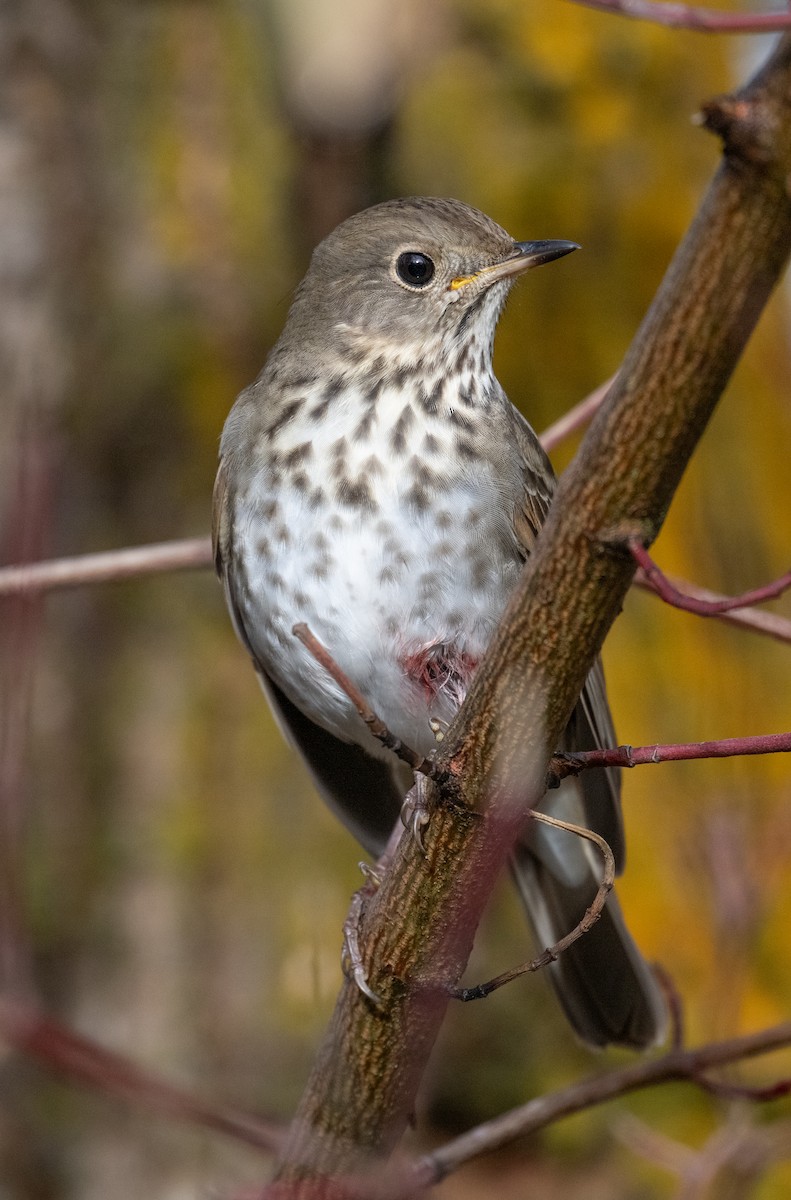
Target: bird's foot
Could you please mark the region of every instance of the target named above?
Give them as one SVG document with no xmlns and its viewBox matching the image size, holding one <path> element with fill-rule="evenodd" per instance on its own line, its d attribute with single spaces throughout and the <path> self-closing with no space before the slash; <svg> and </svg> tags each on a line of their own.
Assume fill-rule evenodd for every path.
<svg viewBox="0 0 791 1200">
<path fill-rule="evenodd" d="M 346 977 L 352 979 L 360 992 L 377 1007 L 382 1007 L 382 998 L 370 987 L 359 944 L 359 927 L 365 902 L 380 886 L 382 876 L 378 869 L 362 862 L 358 864 L 366 882 L 352 897 L 349 912 L 343 926 L 343 946 L 341 960 L 342 969 Z"/>
<path fill-rule="evenodd" d="M 423 838 L 423 831 L 430 821 L 430 810 L 427 792 L 427 781 L 425 776 L 421 774 L 416 774 L 414 785 L 403 802 L 400 812 L 400 818 L 403 825 L 409 832 L 422 854 L 426 856 L 426 850 Z"/>
<path fill-rule="evenodd" d="M 445 736 L 449 727 L 449 723 L 438 718 L 434 717 L 429 720 L 429 725 L 436 742 L 441 743 Z"/>
</svg>

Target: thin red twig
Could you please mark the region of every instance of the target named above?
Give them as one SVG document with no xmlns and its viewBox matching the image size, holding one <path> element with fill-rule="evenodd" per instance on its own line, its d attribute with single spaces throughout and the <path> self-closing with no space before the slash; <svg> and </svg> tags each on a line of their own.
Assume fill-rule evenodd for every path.
<svg viewBox="0 0 791 1200">
<path fill-rule="evenodd" d="M 220 1108 L 158 1078 L 122 1056 L 108 1050 L 81 1036 L 30 1006 L 0 996 L 0 1036 L 4 1042 L 36 1061 L 45 1069 L 56 1072 L 75 1082 L 140 1106 L 149 1113 L 181 1119 L 222 1133 L 260 1149 L 274 1152 L 279 1149 L 285 1130 L 273 1122 L 230 1108 Z"/>
<path fill-rule="evenodd" d="M 575 431 L 589 422 L 603 403 L 616 377 L 612 376 L 572 408 L 565 413 L 539 435 L 539 439 L 544 449 L 548 453 Z"/>
<path fill-rule="evenodd" d="M 791 621 L 774 613 L 749 608 L 738 608 L 719 613 L 710 613 L 716 620 L 758 633 L 787 644 L 791 643 Z M 677 591 L 704 601 L 716 603 L 728 598 L 685 580 L 665 576 Z M 635 576 L 634 583 L 638 588 L 649 591 L 656 596 L 656 590 L 640 569 Z"/>
<path fill-rule="evenodd" d="M 670 0 L 589 0 L 574 0 L 580 5 L 630 18 L 645 20 L 671 27 L 706 33 L 764 33 L 782 30 L 791 27 L 791 13 L 777 12 L 753 13 L 735 13 L 675 3 Z"/>
<path fill-rule="evenodd" d="M 666 576 L 654 561 L 640 540 L 634 537 L 627 540 L 628 549 L 641 569 L 650 587 L 666 602 L 674 607 L 702 616 L 719 616 L 737 609 L 744 609 L 778 597 L 791 587 L 791 569 L 774 581 L 736 596 L 706 599 L 681 590 Z"/>
<path fill-rule="evenodd" d="M 712 1094 L 725 1099 L 742 1099 L 762 1103 L 784 1097 L 791 1093 L 791 1080 L 783 1079 L 762 1087 L 754 1087 L 732 1083 L 728 1081 L 714 1080 L 704 1074 L 700 1074 L 695 1081 L 700 1087 Z"/>
<path fill-rule="evenodd" d="M 624 745 L 614 748 L 564 753 L 554 756 L 550 763 L 550 773 L 556 782 L 569 775 L 577 775 L 581 770 L 604 767 L 620 767 L 627 768 L 664 762 L 788 752 L 791 752 L 791 733 L 780 733 L 700 742 L 696 743 L 662 744 L 635 747 Z"/>
<path fill-rule="evenodd" d="M 652 971 L 662 991 L 666 1003 L 669 1020 L 669 1028 L 668 1041 L 670 1050 L 681 1050 L 685 1044 L 685 1029 L 684 1008 L 682 998 L 670 973 L 662 964 L 656 962 L 651 964 Z"/>
</svg>

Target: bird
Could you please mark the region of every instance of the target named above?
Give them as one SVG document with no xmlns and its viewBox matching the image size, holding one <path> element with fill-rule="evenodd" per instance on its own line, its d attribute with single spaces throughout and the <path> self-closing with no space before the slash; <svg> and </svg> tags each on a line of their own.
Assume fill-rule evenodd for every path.
<svg viewBox="0 0 791 1200">
<path fill-rule="evenodd" d="M 517 241 L 490 217 L 459 200 L 408 196 L 385 201 L 347 218 L 315 248 L 282 330 L 255 382 L 238 395 L 223 428 L 212 512 L 215 561 L 233 623 L 284 735 L 302 756 L 320 794 L 370 855 L 380 855 L 398 819 L 411 781 L 402 764 L 373 737 L 341 687 L 294 636 L 294 625 L 305 623 L 397 739 L 428 756 L 458 710 L 539 533 L 556 487 L 553 469 L 533 429 L 507 397 L 493 371 L 494 331 L 512 284 L 524 273 L 579 249 L 571 240 Z M 573 1030 L 587 1045 L 647 1048 L 663 1039 L 667 1017 L 661 989 L 628 930 L 613 892 L 598 922 L 549 966 L 550 980 Z M 511 853 L 511 871 L 537 941 L 549 947 L 577 925 L 600 885 L 601 867 L 589 843 L 533 821 Z M 619 872 L 625 863 L 619 772 L 611 767 L 566 780 L 542 801 L 544 811 L 591 828 L 609 842 Z M 596 661 L 570 719 L 561 749 L 577 750 L 616 745 L 601 665 Z"/>
</svg>

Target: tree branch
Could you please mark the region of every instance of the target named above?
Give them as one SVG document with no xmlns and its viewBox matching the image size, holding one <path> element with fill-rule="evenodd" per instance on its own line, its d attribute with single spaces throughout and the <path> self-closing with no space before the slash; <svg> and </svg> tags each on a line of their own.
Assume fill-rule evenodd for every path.
<svg viewBox="0 0 791 1200">
<path fill-rule="evenodd" d="M 46 590 L 55 590 L 134 577 L 145 574 L 206 567 L 213 562 L 210 538 L 193 538 L 27 564 L 0 567 L 0 595 L 26 594 Z"/>
<path fill-rule="evenodd" d="M 553 787 L 569 775 L 575 776 L 585 769 L 611 767 L 631 768 L 641 765 L 651 765 L 667 762 L 791 752 L 791 732 L 688 743 L 656 745 L 637 747 L 625 745 L 619 747 L 555 754 L 550 761 L 549 775 Z"/>
<path fill-rule="evenodd" d="M 83 1037 L 27 1004 L 0 995 L 0 1038 L 9 1046 L 37 1062 L 44 1068 L 110 1096 L 138 1105 L 149 1113 L 179 1119 L 222 1133 L 259 1149 L 275 1152 L 282 1143 L 285 1129 L 273 1122 L 233 1109 L 216 1106 L 166 1082 L 127 1059 Z"/>
<path fill-rule="evenodd" d="M 575 431 L 587 424 L 603 403 L 616 376 L 614 376 L 598 387 L 586 397 L 565 413 L 539 435 L 539 440 L 547 454 Z"/>
<path fill-rule="evenodd" d="M 674 607 L 702 616 L 716 616 L 762 603 L 778 597 L 791 587 L 791 571 L 765 585 L 746 592 L 738 596 L 707 599 L 685 592 L 672 583 L 654 561 L 639 539 L 631 538 L 628 543 L 628 547 L 650 587 L 667 603 Z"/>
<path fill-rule="evenodd" d="M 744 629 L 759 633 L 785 643 L 791 643 L 791 621 L 774 613 L 747 608 L 725 609 L 711 614 L 716 620 Z M 667 582 L 678 592 L 715 606 L 729 598 L 688 581 L 666 575 Z M 640 569 L 633 580 L 634 585 L 657 596 L 656 590 Z"/>
<path fill-rule="evenodd" d="M 341 1196 L 336 1179 L 380 1171 L 414 1111 L 415 1095 L 448 1002 L 448 991 L 461 977 L 480 917 L 528 808 L 538 806 L 548 763 L 608 629 L 620 609 L 636 568 L 626 542 L 635 535 L 649 545 L 659 530 L 679 479 L 791 250 L 791 204 L 786 183 L 791 169 L 791 40 L 785 39 L 754 82 L 737 96 L 707 107 L 707 120 L 723 134 L 726 156 L 604 403 L 587 432 L 576 460 L 562 477 L 546 523 L 501 626 L 474 679 L 466 704 L 438 749 L 437 764 L 459 776 L 463 804 L 433 788 L 435 806 L 422 855 L 411 838 L 402 838 L 392 864 L 363 916 L 359 939 L 372 988 L 383 1004 L 376 1009 L 348 982 L 344 985 L 288 1139 L 271 1195 L 298 1197 Z"/>
<path fill-rule="evenodd" d="M 645 20 L 671 27 L 706 33 L 761 33 L 781 31 L 791 26 L 791 13 L 775 12 L 742 14 L 675 3 L 670 0 L 573 0 L 579 5 L 635 19 Z"/>
<path fill-rule="evenodd" d="M 377 1196 L 377 1200 L 396 1200 L 436 1184 L 470 1160 L 547 1126 L 562 1118 L 593 1107 L 634 1091 L 664 1083 L 683 1080 L 710 1091 L 710 1081 L 703 1072 L 791 1045 L 791 1021 L 752 1034 L 704 1045 L 695 1049 L 676 1049 L 653 1060 L 643 1060 L 605 1074 L 593 1076 L 562 1090 L 533 1100 L 473 1129 L 419 1160 L 394 1186 Z"/>
</svg>

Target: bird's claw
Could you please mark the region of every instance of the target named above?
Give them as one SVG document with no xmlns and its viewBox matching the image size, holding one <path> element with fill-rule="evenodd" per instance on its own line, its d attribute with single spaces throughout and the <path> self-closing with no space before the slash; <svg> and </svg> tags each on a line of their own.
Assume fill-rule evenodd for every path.
<svg viewBox="0 0 791 1200">
<path fill-rule="evenodd" d="M 383 1003 L 382 998 L 376 993 L 371 988 L 367 981 L 367 977 L 365 969 L 361 961 L 353 964 L 349 961 L 347 973 L 347 977 L 350 975 L 358 989 L 375 1007 L 381 1008 Z"/>
<path fill-rule="evenodd" d="M 369 985 L 359 945 L 359 926 L 365 894 L 370 891 L 372 884 L 375 891 L 379 886 L 381 878 L 378 872 L 367 864 L 360 862 L 359 866 L 366 880 L 366 884 L 352 897 L 349 913 L 343 927 L 343 946 L 341 958 L 342 969 L 346 978 L 351 978 L 358 989 L 368 1000 L 378 1008 L 382 1007 L 383 1000 Z"/>
<path fill-rule="evenodd" d="M 444 738 L 448 728 L 448 723 L 435 717 L 429 720 L 429 725 L 436 742 L 440 743 Z"/>
<path fill-rule="evenodd" d="M 374 890 L 378 890 L 382 882 L 383 874 L 375 867 L 361 860 L 358 864 L 358 868 L 367 882 L 373 885 Z"/>
<path fill-rule="evenodd" d="M 414 786 L 405 799 L 400 812 L 400 818 L 403 825 L 409 832 L 422 854 L 426 856 L 426 850 L 423 838 L 423 831 L 430 821 L 429 807 L 426 797 L 425 777 L 417 774 Z"/>
</svg>

